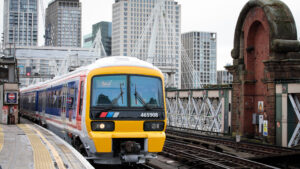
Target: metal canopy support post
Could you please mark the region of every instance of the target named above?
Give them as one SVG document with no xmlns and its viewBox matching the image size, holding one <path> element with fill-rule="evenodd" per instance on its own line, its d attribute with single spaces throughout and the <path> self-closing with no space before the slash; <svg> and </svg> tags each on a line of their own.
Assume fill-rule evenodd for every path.
<svg viewBox="0 0 300 169">
<path fill-rule="evenodd" d="M 298 99 L 297 96 L 292 97 L 294 96 L 291 94 L 288 95 L 294 110 L 298 119 L 298 123 L 289 142 L 288 145 L 288 147 L 296 146 L 298 143 L 300 139 L 300 104 Z"/>
</svg>

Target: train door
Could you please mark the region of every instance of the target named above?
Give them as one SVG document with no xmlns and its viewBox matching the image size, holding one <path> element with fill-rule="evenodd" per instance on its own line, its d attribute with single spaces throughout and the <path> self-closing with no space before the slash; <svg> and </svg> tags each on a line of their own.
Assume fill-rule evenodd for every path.
<svg viewBox="0 0 300 169">
<path fill-rule="evenodd" d="M 77 112 L 76 121 L 76 125 L 78 130 L 81 130 L 81 118 L 83 110 L 83 104 L 84 88 L 84 77 L 81 77 L 79 84 L 78 97 L 79 98 L 78 101 L 77 111 L 75 112 Z"/>
<path fill-rule="evenodd" d="M 67 109 L 66 114 L 67 122 L 72 124 L 70 125 L 73 125 L 73 119 L 75 119 L 76 113 L 76 106 L 77 86 L 76 82 L 71 82 L 69 83 L 68 84 L 68 88 L 67 105 Z"/>
<path fill-rule="evenodd" d="M 41 106 L 42 104 L 41 108 L 42 106 L 41 110 L 41 114 L 42 120 L 41 118 L 42 125 L 44 125 L 46 120 L 45 118 L 46 106 L 46 91 L 42 91 L 41 94 Z"/>
<path fill-rule="evenodd" d="M 62 88 L 62 97 L 61 112 L 61 117 L 63 128 L 63 132 L 67 131 L 66 130 L 66 119 L 67 103 L 67 99 L 68 91 L 67 84 L 64 84 Z"/>
</svg>

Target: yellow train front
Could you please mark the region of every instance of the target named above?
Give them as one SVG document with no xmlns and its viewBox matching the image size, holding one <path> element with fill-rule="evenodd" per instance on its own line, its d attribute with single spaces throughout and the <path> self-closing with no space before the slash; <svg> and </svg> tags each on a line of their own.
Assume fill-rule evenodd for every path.
<svg viewBox="0 0 300 169">
<path fill-rule="evenodd" d="M 95 68 L 91 69 L 87 74 L 86 79 L 85 117 L 83 116 L 85 120 L 83 128 L 87 133 L 87 137 L 81 137 L 85 147 L 88 157 L 96 163 L 105 164 L 136 163 L 144 163 L 146 159 L 154 158 L 157 152 L 161 152 L 163 148 L 165 140 L 166 116 L 166 110 L 163 75 L 160 70 L 150 64 L 134 58 L 120 57 L 115 62 L 119 64 L 111 63 L 105 67 Z"/>
</svg>

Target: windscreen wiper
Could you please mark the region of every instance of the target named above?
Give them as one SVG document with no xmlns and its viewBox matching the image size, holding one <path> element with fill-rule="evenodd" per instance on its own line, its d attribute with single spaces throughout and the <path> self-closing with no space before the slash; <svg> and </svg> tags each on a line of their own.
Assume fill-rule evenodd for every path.
<svg viewBox="0 0 300 169">
<path fill-rule="evenodd" d="M 119 94 L 117 98 L 116 96 L 116 98 L 112 100 L 111 104 L 108 104 L 108 105 L 104 107 L 104 110 L 108 111 L 106 110 L 112 110 L 113 109 L 115 104 L 117 103 L 120 98 L 122 98 L 122 105 L 123 103 L 123 95 L 124 93 L 122 88 L 122 84 L 120 82 L 120 94 Z"/>
<path fill-rule="evenodd" d="M 120 98 L 122 98 L 122 105 L 123 103 L 123 95 L 124 93 L 122 88 L 122 84 L 120 82 L 120 94 L 117 96 L 119 97 L 117 97 L 114 99 L 113 99 L 111 104 L 113 105 L 117 103 Z"/>
<path fill-rule="evenodd" d="M 137 91 L 136 88 L 136 84 L 135 86 L 135 90 L 134 97 L 135 95 L 136 105 L 138 100 L 141 104 L 142 102 L 143 107 L 147 110 L 152 110 L 153 108 L 153 107 L 149 105 L 149 104 L 144 101 L 144 100 Z"/>
</svg>

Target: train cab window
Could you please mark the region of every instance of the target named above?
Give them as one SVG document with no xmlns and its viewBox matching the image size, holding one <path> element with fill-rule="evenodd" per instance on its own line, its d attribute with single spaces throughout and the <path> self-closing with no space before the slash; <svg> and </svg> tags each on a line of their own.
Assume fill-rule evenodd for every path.
<svg viewBox="0 0 300 169">
<path fill-rule="evenodd" d="M 80 95 L 79 110 L 79 115 L 83 114 L 82 113 L 83 98 L 84 90 L 84 82 L 82 81 L 80 85 Z"/>
<path fill-rule="evenodd" d="M 150 106 L 153 108 L 163 108 L 163 97 L 162 82 L 159 78 L 143 76 L 130 76 L 130 94 L 131 102 L 130 102 L 132 107 L 143 107 Z"/>
<path fill-rule="evenodd" d="M 112 76 L 99 76 L 93 77 L 92 82 L 92 95 L 91 106 L 108 106 L 123 107 L 127 107 L 127 76 L 125 75 L 114 75 Z"/>
</svg>

